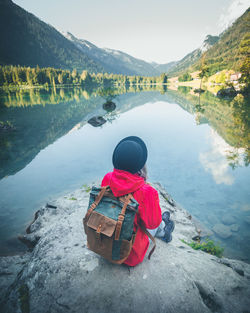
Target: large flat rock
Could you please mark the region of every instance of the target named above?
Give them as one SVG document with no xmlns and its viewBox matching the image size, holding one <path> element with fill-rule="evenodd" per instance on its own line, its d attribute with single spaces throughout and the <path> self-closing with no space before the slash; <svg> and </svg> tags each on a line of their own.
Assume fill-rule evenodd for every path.
<svg viewBox="0 0 250 313">
<path fill-rule="evenodd" d="M 5 283 L 6 288 L 2 294 L 1 310 L 6 313 L 21 312 L 43 313 L 64 312 L 86 313 L 125 312 L 141 312 L 145 313 L 166 312 L 190 312 L 194 313 L 217 312 L 249 312 L 250 304 L 250 265 L 243 262 L 224 258 L 220 259 L 200 251 L 194 250 L 182 243 L 180 239 L 188 241 L 197 234 L 197 227 L 189 213 L 175 203 L 160 185 L 155 185 L 159 191 L 162 210 L 169 209 L 176 224 L 172 242 L 167 244 L 157 238 L 157 248 L 150 261 L 146 258 L 141 264 L 133 268 L 111 264 L 86 248 L 86 237 L 83 230 L 82 219 L 87 209 L 89 193 L 82 190 L 78 190 L 53 202 L 57 209 L 43 207 L 37 214 L 37 218 L 29 228 L 30 234 L 27 234 L 25 240 L 33 242 L 35 246 L 33 251 L 22 257 L 25 261 L 21 268 L 19 261 L 15 279 L 11 278 L 11 284 Z M 14 265 L 10 257 L 0 259 L 1 265 L 5 264 L 5 271 L 8 271 L 8 263 Z"/>
</svg>

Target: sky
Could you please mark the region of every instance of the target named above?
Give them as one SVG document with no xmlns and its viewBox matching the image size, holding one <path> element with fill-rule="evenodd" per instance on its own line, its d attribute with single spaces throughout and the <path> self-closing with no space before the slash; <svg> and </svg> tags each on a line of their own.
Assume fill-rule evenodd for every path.
<svg viewBox="0 0 250 313">
<path fill-rule="evenodd" d="M 35 15 L 45 22 L 51 25 L 60 31 L 68 31 L 78 38 L 87 40 L 101 48 L 109 48 L 123 51 L 137 58 L 151 62 L 166 63 L 179 60 L 192 51 L 202 45 L 206 35 L 218 35 L 224 30 L 250 6 L 250 0 L 152 0 L 57 0 L 44 0 L 40 1 L 28 0 L 13 0 L 13 2 Z"/>
</svg>

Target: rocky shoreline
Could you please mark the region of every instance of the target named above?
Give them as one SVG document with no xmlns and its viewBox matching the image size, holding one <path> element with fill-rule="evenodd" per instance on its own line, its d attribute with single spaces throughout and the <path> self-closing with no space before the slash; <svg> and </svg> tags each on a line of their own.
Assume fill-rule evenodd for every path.
<svg viewBox="0 0 250 313">
<path fill-rule="evenodd" d="M 241 261 L 224 258 L 219 258 L 198 250 L 194 250 L 180 240 L 189 242 L 198 234 L 201 227 L 201 236 L 207 235 L 205 231 L 191 215 L 177 204 L 171 197 L 159 184 L 153 185 L 159 192 L 162 211 L 169 210 L 176 224 L 172 242 L 167 244 L 157 238 L 157 248 L 150 261 L 146 257 L 143 263 L 133 268 L 111 264 L 87 249 L 86 244 L 86 237 L 83 230 L 82 219 L 85 214 L 88 204 L 89 192 L 88 188 L 78 190 L 56 200 L 50 205 L 46 205 L 37 212 L 34 220 L 28 228 L 26 235 L 20 239 L 30 246 L 30 251 L 21 256 L 1 257 L 0 286 L 0 311 L 7 313 L 20 312 L 24 313 L 80 312 L 99 313 L 112 312 L 179 312 L 190 312 L 194 313 L 207 312 L 250 312 L 250 265 Z"/>
</svg>

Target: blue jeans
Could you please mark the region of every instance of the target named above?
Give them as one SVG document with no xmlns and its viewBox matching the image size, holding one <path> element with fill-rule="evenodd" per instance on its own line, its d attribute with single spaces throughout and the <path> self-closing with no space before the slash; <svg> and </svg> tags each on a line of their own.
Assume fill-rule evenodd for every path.
<svg viewBox="0 0 250 313">
<path fill-rule="evenodd" d="M 160 238 L 164 236 L 165 232 L 164 233 L 164 228 L 166 225 L 164 221 L 162 221 L 160 225 L 157 228 L 153 229 L 147 229 L 152 236 Z"/>
</svg>

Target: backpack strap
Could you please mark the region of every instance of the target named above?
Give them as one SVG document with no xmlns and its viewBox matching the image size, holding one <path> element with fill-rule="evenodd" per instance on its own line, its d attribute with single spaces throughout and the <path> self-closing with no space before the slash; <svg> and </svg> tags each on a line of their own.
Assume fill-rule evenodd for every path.
<svg viewBox="0 0 250 313">
<path fill-rule="evenodd" d="M 128 194 L 125 199 L 124 204 L 120 213 L 118 217 L 117 226 L 116 225 L 115 236 L 115 240 L 119 240 L 120 235 L 123 222 L 125 217 L 126 209 L 132 197 L 133 197 L 132 194 Z"/>
<path fill-rule="evenodd" d="M 92 203 L 85 216 L 85 220 L 89 220 L 88 219 L 90 215 L 97 206 L 101 200 L 104 195 L 104 194 L 109 187 L 110 186 L 105 186 L 101 188 L 101 190 L 97 196 L 94 202 Z"/>
<path fill-rule="evenodd" d="M 138 223 L 139 226 L 142 230 L 151 240 L 152 241 L 154 246 L 153 247 L 150 252 L 148 256 L 149 261 L 156 247 L 156 243 L 155 239 L 149 232 L 146 228 L 141 221 L 140 219 Z"/>
</svg>

